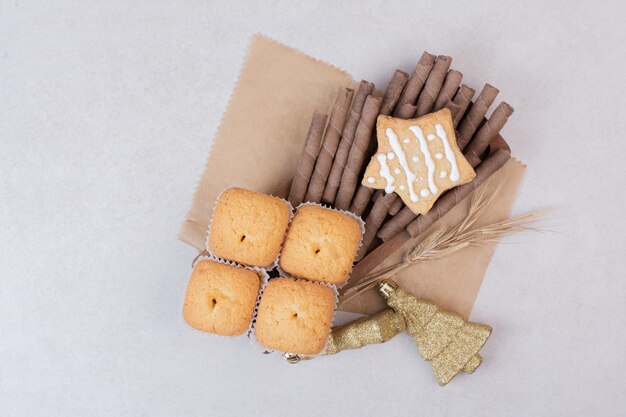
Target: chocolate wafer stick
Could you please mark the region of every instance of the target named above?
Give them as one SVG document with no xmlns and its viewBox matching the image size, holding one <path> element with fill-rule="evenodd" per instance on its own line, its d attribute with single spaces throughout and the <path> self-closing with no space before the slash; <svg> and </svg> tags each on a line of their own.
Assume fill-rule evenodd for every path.
<svg viewBox="0 0 626 417">
<path fill-rule="evenodd" d="M 444 107 L 445 108 L 446 108 L 451 111 L 451 116 L 454 120 L 454 115 L 460 112 L 460 107 L 451 100 L 449 100 Z"/>
<path fill-rule="evenodd" d="M 345 124 L 339 144 L 335 155 L 322 198 L 322 200 L 333 205 L 340 184 L 341 178 L 354 138 L 355 133 L 367 96 L 373 93 L 374 89 L 374 84 L 362 79 L 356 94 L 347 120 Z"/>
<path fill-rule="evenodd" d="M 464 84 L 459 88 L 453 100 L 454 108 L 452 115 L 455 128 L 456 128 L 463 117 L 468 108 L 475 93 L 475 90 Z"/>
<path fill-rule="evenodd" d="M 411 211 L 409 207 L 404 206 L 400 211 L 384 224 L 382 228 L 379 231 L 377 235 L 384 241 L 394 237 L 400 232 L 406 228 L 417 216 L 416 214 Z"/>
<path fill-rule="evenodd" d="M 376 189 L 373 193 L 371 198 L 371 202 L 373 203 L 381 196 L 385 194 L 384 190 L 380 189 Z"/>
<path fill-rule="evenodd" d="M 427 229 L 449 211 L 500 168 L 510 159 L 511 155 L 506 149 L 499 149 L 479 165 L 476 170 L 476 177 L 470 182 L 455 188 L 451 190 L 437 200 L 429 212 L 423 215 L 419 216 L 406 228 L 411 237 L 415 237 L 419 235 Z"/>
<path fill-rule="evenodd" d="M 354 195 L 354 199 L 349 207 L 349 211 L 357 215 L 357 216 L 361 216 L 367 207 L 374 194 L 374 189 L 361 185 L 359 185 Z"/>
<path fill-rule="evenodd" d="M 404 118 L 402 119 L 411 118 L 415 114 L 416 108 L 415 103 L 435 63 L 436 56 L 424 51 L 419 61 L 405 86 L 399 99 L 393 114 L 395 117 Z"/>
<path fill-rule="evenodd" d="M 367 157 L 367 152 L 370 142 L 374 126 L 382 103 L 382 99 L 369 95 L 366 100 L 360 119 L 355 132 L 354 139 L 342 177 L 335 201 L 335 207 L 342 210 L 348 210 L 358 184 L 360 180 L 361 171 L 364 163 Z"/>
<path fill-rule="evenodd" d="M 387 88 L 383 96 L 381 107 L 379 113 L 381 115 L 389 115 L 394 109 L 400 97 L 400 95 L 408 79 L 408 75 L 403 71 L 396 69 L 388 84 Z M 360 185 L 356 193 L 355 199 L 350 206 L 350 211 L 357 213 L 363 213 L 367 207 L 373 192 L 367 190 L 367 187 Z M 370 138 L 370 142 L 364 155 L 370 155 L 376 150 L 376 141 Z M 363 164 L 361 164 L 362 169 Z"/>
<path fill-rule="evenodd" d="M 291 204 L 295 207 L 303 202 L 306 193 L 310 178 L 314 168 L 317 157 L 319 153 L 325 126 L 328 116 L 320 111 L 315 111 L 305 140 L 304 146 L 297 165 L 296 172 L 294 176 L 288 198 Z"/>
<path fill-rule="evenodd" d="M 338 92 L 330 117 L 329 123 L 326 129 L 321 149 L 315 164 L 315 167 L 306 193 L 305 200 L 312 202 L 320 202 L 332 164 L 347 117 L 354 91 L 352 89 L 341 87 Z"/>
<path fill-rule="evenodd" d="M 404 205 L 404 202 L 401 200 L 403 199 L 396 199 L 396 201 L 390 206 L 389 211 L 389 215 L 394 216 L 401 210 Z"/>
<path fill-rule="evenodd" d="M 436 99 L 438 97 L 446 75 L 450 67 L 452 60 L 452 58 L 448 56 L 438 56 L 430 73 L 422 91 L 418 99 L 416 113 L 413 117 L 419 117 L 431 112 Z"/>
<path fill-rule="evenodd" d="M 378 197 L 365 221 L 365 230 L 362 241 L 362 244 L 359 250 L 356 260 L 360 260 L 367 252 L 375 238 L 378 230 L 387 216 L 390 206 L 398 199 L 398 195 L 395 193 L 389 193 Z"/>
<path fill-rule="evenodd" d="M 505 102 L 501 102 L 496 108 L 490 117 L 482 126 L 466 148 L 465 156 L 469 163 L 474 167 L 480 163 L 480 157 L 487 148 L 493 139 L 498 135 L 500 131 L 514 111 L 514 110 L 510 105 Z"/>
<path fill-rule="evenodd" d="M 409 78 L 407 73 L 401 70 L 396 69 L 388 84 L 383 96 L 383 100 L 380 111 L 380 115 L 390 115 L 394 109 Z"/>
<path fill-rule="evenodd" d="M 463 75 L 462 73 L 456 70 L 451 70 L 446 74 L 445 80 L 437 97 L 433 106 L 432 111 L 437 111 L 445 107 L 448 102 L 451 101 L 458 89 L 462 79 Z"/>
<path fill-rule="evenodd" d="M 458 130 L 457 141 L 458 146 L 462 150 L 467 146 L 480 124 L 483 120 L 489 108 L 494 101 L 499 91 L 498 89 L 486 83 L 481 92 L 474 103 L 472 105 L 468 113 L 461 122 Z"/>
</svg>

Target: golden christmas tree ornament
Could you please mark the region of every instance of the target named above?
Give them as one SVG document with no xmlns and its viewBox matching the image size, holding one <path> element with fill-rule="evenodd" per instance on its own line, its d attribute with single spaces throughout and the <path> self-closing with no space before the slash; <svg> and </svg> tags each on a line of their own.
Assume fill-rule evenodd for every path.
<svg viewBox="0 0 626 417">
<path fill-rule="evenodd" d="M 379 292 L 387 300 L 387 304 L 397 313 L 403 314 L 406 325 L 406 330 L 414 339 L 421 356 L 431 364 L 439 386 L 445 385 L 461 371 L 470 374 L 475 371 L 482 361 L 479 351 L 486 342 L 490 335 L 492 330 L 490 326 L 466 321 L 461 315 L 439 309 L 436 305 L 418 299 L 399 288 L 395 282 L 388 280 L 383 280 L 379 286 Z"/>
</svg>

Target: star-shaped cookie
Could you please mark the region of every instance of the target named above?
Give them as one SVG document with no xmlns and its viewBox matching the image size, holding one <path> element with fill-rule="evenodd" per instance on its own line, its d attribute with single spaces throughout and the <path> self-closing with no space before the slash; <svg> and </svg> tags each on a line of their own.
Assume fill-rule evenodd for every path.
<svg viewBox="0 0 626 417">
<path fill-rule="evenodd" d="M 382 115 L 377 118 L 377 134 L 378 148 L 367 167 L 362 182 L 365 186 L 376 189 L 384 189 L 386 193 L 396 192 L 407 206 L 416 214 L 426 214 L 441 194 L 447 190 L 471 181 L 476 174 L 457 146 L 452 117 L 448 108 L 418 118 L 405 120 Z"/>
</svg>

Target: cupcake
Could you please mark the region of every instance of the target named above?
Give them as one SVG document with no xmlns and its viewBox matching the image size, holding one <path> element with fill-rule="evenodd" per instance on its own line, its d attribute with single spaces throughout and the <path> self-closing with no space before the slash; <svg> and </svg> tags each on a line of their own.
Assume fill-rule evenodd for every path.
<svg viewBox="0 0 626 417">
<path fill-rule="evenodd" d="M 243 334 L 251 322 L 257 300 L 261 279 L 257 272 L 243 268 L 231 266 L 209 260 L 205 260 L 198 263 L 192 273 L 188 283 L 183 311 L 184 320 L 192 327 L 205 332 L 227 336 L 234 336 Z"/>
<path fill-rule="evenodd" d="M 359 247 L 361 236 L 361 227 L 355 219 L 341 212 L 313 205 L 304 205 L 298 209 L 290 225 L 283 247 L 280 258 L 280 266 L 286 272 L 296 277 L 338 285 L 345 282 L 352 268 Z"/>
<path fill-rule="evenodd" d="M 238 188 L 230 188 L 222 193 L 216 205 L 210 228 L 210 233 L 208 241 L 208 249 L 219 257 L 250 266 L 267 267 L 271 265 L 277 257 L 290 219 L 291 209 L 288 203 L 278 198 L 261 193 Z"/>
<path fill-rule="evenodd" d="M 255 327 L 256 340 L 265 347 L 285 352 L 301 354 L 317 354 L 322 351 L 328 338 L 333 319 L 335 304 L 335 295 L 333 289 L 326 286 L 304 281 L 281 277 L 271 280 L 266 287 L 262 296 L 257 315 Z"/>
</svg>

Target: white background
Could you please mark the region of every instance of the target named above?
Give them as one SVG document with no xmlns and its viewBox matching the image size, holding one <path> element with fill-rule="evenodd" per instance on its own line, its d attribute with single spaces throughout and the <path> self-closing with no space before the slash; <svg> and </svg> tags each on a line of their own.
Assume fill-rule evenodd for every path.
<svg viewBox="0 0 626 417">
<path fill-rule="evenodd" d="M 306 416 L 339 415 L 490 416 L 625 415 L 626 315 L 625 120 L 626 11 L 622 2 L 437 2 L 327 2 L 262 2 L 65 1 L 2 1 L 0 8 L 0 416 Z M 252 35 L 258 31 L 383 86 L 396 66 L 410 71 L 423 50 L 449 54 L 469 85 L 495 84 L 516 110 L 504 133 L 516 155 L 529 166 L 514 213 L 544 208 L 555 209 L 544 226 L 554 232 L 513 236 L 497 248 L 471 319 L 491 324 L 496 329 L 483 351 L 485 361 L 473 376 L 460 376 L 444 388 L 437 387 L 430 368 L 405 334 L 385 344 L 292 366 L 275 357 L 257 354 L 246 342 L 220 339 L 195 332 L 183 322 L 181 308 L 193 251 L 175 239 Z"/>
</svg>

